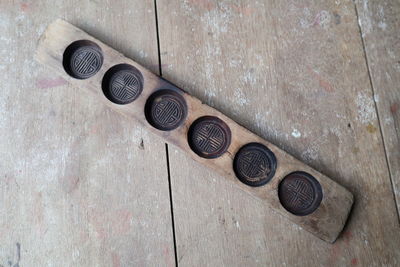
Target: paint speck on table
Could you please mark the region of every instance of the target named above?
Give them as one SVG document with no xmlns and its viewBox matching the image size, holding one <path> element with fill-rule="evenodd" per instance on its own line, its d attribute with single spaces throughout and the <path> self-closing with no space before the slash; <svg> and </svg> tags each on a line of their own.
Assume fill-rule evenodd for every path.
<svg viewBox="0 0 400 267">
<path fill-rule="evenodd" d="M 357 258 L 353 258 L 351 261 L 351 265 L 354 266 L 358 265 L 358 259 Z"/>
<path fill-rule="evenodd" d="M 301 132 L 297 129 L 293 129 L 292 133 L 291 134 L 292 136 L 296 138 L 300 138 L 301 136 Z"/>
<path fill-rule="evenodd" d="M 356 103 L 358 112 L 358 116 L 357 117 L 358 121 L 364 124 L 367 124 L 375 121 L 376 119 L 376 112 L 373 100 L 372 100 L 371 96 L 370 96 L 363 92 L 359 92 L 357 95 L 356 99 Z"/>
<path fill-rule="evenodd" d="M 373 124 L 369 123 L 366 127 L 367 131 L 370 133 L 375 133 L 377 129 Z"/>
</svg>

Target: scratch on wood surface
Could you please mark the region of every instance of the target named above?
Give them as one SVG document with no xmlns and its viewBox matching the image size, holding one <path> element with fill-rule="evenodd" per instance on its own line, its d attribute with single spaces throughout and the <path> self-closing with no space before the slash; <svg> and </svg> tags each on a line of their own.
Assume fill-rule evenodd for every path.
<svg viewBox="0 0 400 267">
<path fill-rule="evenodd" d="M 324 78 L 317 72 L 310 67 L 308 66 L 307 68 L 310 73 L 314 78 L 318 80 L 319 84 L 325 91 L 329 92 L 333 92 L 334 90 L 333 86 Z"/>
<path fill-rule="evenodd" d="M 327 28 L 329 25 L 331 21 L 331 15 L 328 11 L 324 10 L 319 11 L 315 16 L 312 16 L 310 9 L 306 6 L 303 10 L 304 17 L 300 19 L 300 26 L 303 28 L 308 28 L 316 26 L 319 26 L 323 28 Z"/>
<path fill-rule="evenodd" d="M 121 262 L 120 257 L 116 252 L 112 252 L 111 254 L 113 267 L 119 267 L 121 266 Z"/>
<path fill-rule="evenodd" d="M 0 37 L 0 40 L 3 47 L 7 49 L 1 49 L 0 52 L 1 61 L 0 64 L 0 70 L 5 70 L 7 66 L 16 61 L 15 60 L 17 50 L 12 48 L 11 46 L 16 42 L 15 38 L 9 36 L 11 35 L 7 34 L 6 34 L 9 30 L 13 28 L 13 26 L 12 17 L 6 14 L 7 13 L 0 12 L 0 32 L 2 33 Z"/>
<path fill-rule="evenodd" d="M 45 231 L 44 218 L 45 220 L 44 209 L 43 200 L 43 196 L 41 192 L 35 192 L 33 198 L 33 203 L 32 216 L 34 219 L 36 230 L 40 232 L 39 233 L 40 235 L 44 235 Z"/>
<path fill-rule="evenodd" d="M 44 89 L 56 87 L 64 85 L 68 84 L 67 83 L 67 81 L 61 77 L 56 77 L 58 78 L 42 78 L 37 80 L 36 84 L 38 88 Z"/>
</svg>

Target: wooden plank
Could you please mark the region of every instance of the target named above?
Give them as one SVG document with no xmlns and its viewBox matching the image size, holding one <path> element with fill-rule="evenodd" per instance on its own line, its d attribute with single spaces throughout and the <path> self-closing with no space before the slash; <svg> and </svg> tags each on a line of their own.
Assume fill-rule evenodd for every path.
<svg viewBox="0 0 400 267">
<path fill-rule="evenodd" d="M 398 83 L 400 79 L 400 23 L 399 19 L 400 11 L 400 5 L 399 1 L 388 0 L 386 1 L 356 1 L 360 25 L 363 36 L 370 74 L 374 91 L 374 98 L 378 111 L 380 122 L 380 127 L 383 137 L 392 181 L 398 209 L 400 204 L 400 91 L 398 88 Z M 374 128 L 370 127 L 372 131 L 379 130 Z"/>
<path fill-rule="evenodd" d="M 355 192 L 355 205 L 344 233 L 333 246 L 314 239 L 294 225 L 282 220 L 256 200 L 250 199 L 217 175 L 188 160 L 174 149 L 170 148 L 170 163 L 178 261 L 183 266 L 202 264 L 210 266 L 267 266 L 274 265 L 303 266 L 396 265 L 399 261 L 399 227 L 379 131 L 370 131 L 368 125 L 378 126 L 354 5 L 352 1 L 228 1 L 157 1 L 159 20 L 160 50 L 163 76 L 209 104 L 217 107 L 243 125 L 281 147 Z"/>
<path fill-rule="evenodd" d="M 250 132 L 216 110 L 207 106 L 178 88 L 150 72 L 135 62 L 129 59 L 70 24 L 62 20 L 58 20 L 49 26 L 39 43 L 36 55 L 37 60 L 53 69 L 73 84 L 94 93 L 98 99 L 129 118 L 134 118 L 138 123 L 151 132 L 164 138 L 184 151 L 193 159 L 212 169 L 221 173 L 225 178 L 253 196 L 259 198 L 263 203 L 322 239 L 330 242 L 334 241 L 343 228 L 353 202 L 353 197 L 351 193 L 325 176 L 312 169 L 270 143 Z M 284 208 L 280 201 L 285 195 L 278 196 L 278 186 L 283 186 L 283 179 L 288 175 L 297 171 L 303 171 L 313 176 L 322 189 L 322 193 L 315 192 L 317 198 L 320 193 L 320 203 L 313 212 L 299 215 L 293 214 Z M 118 105 L 107 99 L 103 92 L 107 74 L 112 67 L 122 63 L 131 65 L 136 68 L 143 77 L 143 90 L 134 102 L 126 105 Z M 243 161 L 250 161 L 250 164 L 258 164 L 253 159 L 253 154 L 262 161 L 265 168 L 274 168 L 271 166 L 267 167 L 266 156 L 254 151 L 239 152 L 246 144 L 257 143 L 257 150 L 261 144 L 269 148 L 276 157 L 277 165 L 275 174 L 270 181 L 264 185 L 255 187 L 244 184 L 236 177 L 233 169 L 234 159 L 240 153 L 244 153 Z M 97 73 L 89 79 L 76 79 L 68 75 L 63 66 L 69 45 L 80 40 L 88 40 L 97 44 L 103 53 L 104 59 L 101 67 Z M 201 157 L 191 149 L 198 139 L 193 139 L 193 144 L 188 141 L 192 127 L 199 118 L 210 118 L 205 116 L 212 116 L 219 119 L 211 123 L 225 123 L 226 132 L 222 138 L 212 140 L 216 142 L 226 142 L 226 152 L 219 155 L 212 154 L 212 158 L 207 158 L 208 149 L 203 150 L 205 154 Z M 186 102 L 187 111 L 183 108 L 173 110 L 173 120 L 177 117 L 177 113 L 187 113 L 186 118 L 183 114 L 181 124 L 176 126 L 173 130 L 157 129 L 156 126 L 169 127 L 169 125 L 157 121 L 157 114 L 151 117 L 153 113 L 168 108 L 170 104 L 177 105 L 175 100 L 166 106 L 161 106 L 147 113 L 148 104 L 154 93 L 158 94 L 168 89 Z M 296 176 L 288 186 L 297 186 L 298 181 L 302 180 Z M 204 128 L 198 134 L 207 134 L 208 129 Z M 222 132 L 225 128 L 214 128 L 212 133 L 218 130 Z M 206 121 L 206 127 L 210 127 L 210 121 Z M 238 164 L 238 169 L 246 166 Z M 203 151 L 199 143 L 197 147 Z M 155 101 L 162 101 L 157 97 Z M 318 187 L 311 190 L 317 191 Z M 215 138 L 210 134 L 209 138 Z M 164 121 L 164 117 L 159 119 Z"/>
<path fill-rule="evenodd" d="M 1 116 L 0 123 L 0 266 L 174 266 L 174 254 L 168 186 L 168 179 L 164 141 L 150 139 L 136 122 L 125 119 L 105 106 L 99 104 L 95 98 L 68 85 L 67 81 L 34 61 L 33 56 L 37 46 L 37 41 L 49 23 L 62 16 L 100 37 L 154 71 L 158 70 L 158 55 L 153 1 L 112 1 L 82 1 L 69 0 L 65 1 L 40 0 L 36 1 L 0 1 L 0 41 L 2 93 L 0 97 Z M 148 162 L 158 161 L 149 168 Z"/>
</svg>

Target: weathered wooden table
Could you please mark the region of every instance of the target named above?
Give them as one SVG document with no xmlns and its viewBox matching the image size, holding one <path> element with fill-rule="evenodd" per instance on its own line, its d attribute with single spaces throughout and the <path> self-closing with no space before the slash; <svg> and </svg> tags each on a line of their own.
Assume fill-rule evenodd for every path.
<svg viewBox="0 0 400 267">
<path fill-rule="evenodd" d="M 36 1 L 1 1 L 0 6 L 0 76 L 2 81 L 0 135 L 0 266 L 211 266 L 239 266 L 292 265 L 305 266 L 382 265 L 395 266 L 400 264 L 400 232 L 398 211 L 400 179 L 400 3 L 394 0 L 378 1 L 242 1 L 213 1 L 209 0 L 161 1 L 60 1 L 40 0 Z M 349 221 L 343 233 L 333 245 L 320 240 L 268 209 L 258 201 L 193 161 L 173 146 L 166 146 L 163 139 L 148 134 L 142 127 L 112 111 L 91 95 L 70 85 L 64 80 L 32 60 L 38 39 L 48 25 L 57 18 L 63 18 L 166 78 L 261 136 L 274 143 L 352 191 L 356 201 Z"/>
</svg>

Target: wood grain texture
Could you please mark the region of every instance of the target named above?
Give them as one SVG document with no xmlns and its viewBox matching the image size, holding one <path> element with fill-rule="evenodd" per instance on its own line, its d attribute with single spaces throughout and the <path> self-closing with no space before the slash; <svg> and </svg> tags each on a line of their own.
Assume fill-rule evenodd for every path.
<svg viewBox="0 0 400 267">
<path fill-rule="evenodd" d="M 397 247 L 400 241 L 399 225 L 381 138 L 379 131 L 370 131 L 371 126 L 379 128 L 353 1 L 214 1 L 208 0 L 166 1 L 158 0 L 157 4 L 159 19 L 160 49 L 163 76 L 209 104 L 216 107 L 246 127 L 264 137 L 349 188 L 355 195 L 355 205 L 347 227 L 342 235 L 333 246 L 314 239 L 292 224 L 282 220 L 256 200 L 250 199 L 221 178 L 188 160 L 172 147 L 169 154 L 173 195 L 178 261 L 181 266 L 191 266 L 206 263 L 210 266 L 254 266 L 277 265 L 301 266 L 398 265 L 400 257 Z"/>
<path fill-rule="evenodd" d="M 262 204 L 220 177 L 196 164 L 170 145 L 170 154 L 179 260 L 181 266 L 263 266 L 267 265 L 314 266 L 355 266 L 376 265 L 397 266 L 399 262 L 399 232 L 383 154 L 369 86 L 356 28 L 357 20 L 351 0 L 323 3 L 315 1 L 226 1 L 186 0 L 181 3 L 158 0 L 163 74 L 208 104 L 216 107 L 243 125 L 356 192 L 356 206 L 342 237 L 333 246 L 319 241 L 286 220 L 281 220 Z M 164 143 L 151 138 L 132 122 L 122 119 L 124 126 L 132 126 L 118 133 L 120 116 L 100 106 L 90 94 L 82 96 L 78 90 L 33 61 L 32 55 L 36 47 L 36 41 L 50 22 L 61 16 L 155 72 L 158 68 L 155 34 L 153 1 L 120 1 L 98 0 L 84 1 L 14 0 L 0 2 L 0 66 L 2 82 L 0 133 L 0 265 L 18 264 L 22 266 L 77 266 L 174 265 L 172 239 L 168 220 L 169 206 L 166 202 L 166 173 L 163 166 L 153 166 L 149 169 L 136 165 L 125 168 L 133 175 L 125 181 L 114 180 L 105 188 L 112 171 L 97 150 L 108 140 L 133 138 L 133 140 L 103 152 L 111 162 L 117 164 L 120 157 L 143 157 L 143 161 L 162 160 Z M 371 1 L 356 1 L 374 88 L 378 101 L 395 103 L 398 77 L 390 68 L 396 53 L 396 1 Z M 381 126 L 387 151 L 396 148 L 396 136 L 389 133 L 398 119 L 395 114 L 387 117 L 377 101 Z M 133 211 L 136 215 L 128 232 L 117 234 L 120 228 L 113 215 L 119 209 Z M 65 193 L 77 180 L 62 182 L 67 161 L 80 168 L 81 183 L 69 194 Z M 396 157 L 396 153 L 388 153 L 394 184 Z M 383 97 L 379 90 L 381 84 L 395 88 Z M 70 157 L 66 156 L 79 138 L 77 152 Z M 384 62 L 371 68 L 374 60 Z M 136 180 L 148 182 L 133 184 Z M 132 197 L 122 193 L 128 190 Z M 141 150 L 141 137 L 145 150 Z M 76 204 L 82 199 L 85 204 Z"/>
<path fill-rule="evenodd" d="M 149 138 L 135 122 L 124 119 L 91 96 L 68 85 L 67 81 L 34 61 L 33 57 L 39 37 L 50 22 L 61 16 L 100 37 L 154 71 L 158 71 L 158 62 L 153 1 L 52 1 L 41 0 L 37 1 L 0 1 L 0 42 L 2 93 L 0 97 L 1 118 L 0 126 L 0 266 L 174 266 L 174 253 L 168 187 L 168 178 L 164 142 Z M 142 164 L 154 161 L 160 164 L 149 166 Z"/>
<path fill-rule="evenodd" d="M 116 51 L 90 36 L 81 30 L 62 20 L 58 20 L 49 26 L 39 42 L 35 57 L 38 61 L 56 71 L 64 78 L 82 90 L 87 90 L 93 92 L 101 102 L 107 103 L 110 107 L 131 119 L 135 119 L 139 125 L 160 136 L 180 148 L 193 159 L 220 173 L 228 180 L 247 192 L 263 201 L 264 205 L 271 208 L 327 242 L 334 242 L 344 226 L 353 203 L 353 197 L 351 193 L 325 176 L 321 174 L 297 160 L 275 146 L 250 132 L 216 110 L 211 108 L 150 72 L 135 62 L 126 58 Z M 296 171 L 303 171 L 312 175 L 322 187 L 323 195 L 321 203 L 315 211 L 306 216 L 296 216 L 286 210 L 280 203 L 278 196 L 278 186 L 285 176 Z M 278 163 L 274 178 L 265 185 L 258 187 L 251 187 L 244 184 L 236 178 L 233 169 L 233 160 L 239 149 L 245 145 L 254 142 L 265 145 L 274 153 Z M 226 152 L 220 157 L 213 159 L 201 158 L 190 149 L 188 142 L 188 130 L 195 120 L 204 116 L 215 116 L 225 123 L 232 133 L 231 142 Z M 161 131 L 151 126 L 146 119 L 144 110 L 147 101 L 152 94 L 159 90 L 171 89 L 183 96 L 187 106 L 187 117 L 179 127 L 171 131 Z M 102 88 L 104 73 L 112 67 L 122 63 L 129 64 L 137 68 L 143 77 L 143 91 L 133 103 L 125 105 L 117 105 L 105 98 Z M 62 64 L 64 51 L 72 43 L 80 40 L 89 40 L 94 42 L 101 48 L 104 58 L 103 65 L 97 74 L 86 80 L 75 79 L 69 76 L 64 69 Z"/>
<path fill-rule="evenodd" d="M 400 91 L 399 87 L 400 75 L 400 1 L 387 0 L 389 1 L 356 1 L 360 25 L 363 36 L 370 74 L 373 87 L 375 104 L 378 110 L 378 114 L 380 121 L 380 127 L 384 140 L 389 167 L 398 209 L 400 204 Z M 370 131 L 380 130 L 370 126 Z"/>
</svg>

